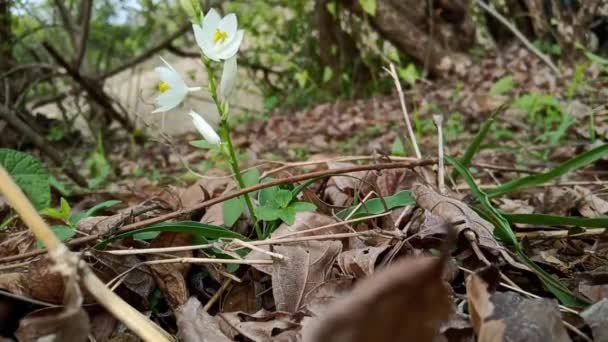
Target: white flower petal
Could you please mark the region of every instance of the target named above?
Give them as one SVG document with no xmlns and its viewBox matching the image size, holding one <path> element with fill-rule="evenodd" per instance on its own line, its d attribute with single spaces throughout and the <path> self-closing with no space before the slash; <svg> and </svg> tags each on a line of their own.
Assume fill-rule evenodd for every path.
<svg viewBox="0 0 608 342">
<path fill-rule="evenodd" d="M 207 51 L 212 48 L 213 44 L 212 43 L 212 36 L 208 35 L 206 37 L 201 26 L 193 24 L 193 31 L 195 36 L 195 40 L 200 49 L 204 51 L 203 52 Z"/>
<path fill-rule="evenodd" d="M 185 95 L 181 93 L 173 91 L 168 91 L 163 93 L 156 98 L 156 102 L 159 107 L 151 113 L 166 112 L 178 106 L 182 101 Z"/>
<path fill-rule="evenodd" d="M 211 29 L 212 29 L 212 34 L 218 26 L 221 20 L 221 17 L 217 11 L 213 8 L 211 8 L 204 17 L 203 19 L 202 26 L 204 30 L 206 26 L 207 27 Z"/>
<path fill-rule="evenodd" d="M 222 50 L 216 55 L 221 59 L 227 59 L 235 55 L 238 51 L 244 35 L 244 31 L 242 30 L 238 30 L 234 39 L 222 47 Z"/>
<path fill-rule="evenodd" d="M 224 66 L 220 83 L 220 95 L 224 100 L 230 95 L 234 88 L 236 82 L 237 72 L 237 58 L 236 53 L 234 56 L 228 59 L 224 62 Z"/>
<path fill-rule="evenodd" d="M 218 28 L 222 31 L 227 33 L 227 36 L 229 40 L 233 38 L 237 31 L 237 18 L 235 14 L 234 13 L 230 13 L 223 18 L 221 20 L 218 24 Z"/>
<path fill-rule="evenodd" d="M 221 140 L 219 136 L 215 131 L 204 119 L 201 115 L 191 110 L 189 114 L 192 118 L 194 124 L 197 129 L 206 141 L 210 143 L 215 145 L 219 144 Z"/>
</svg>

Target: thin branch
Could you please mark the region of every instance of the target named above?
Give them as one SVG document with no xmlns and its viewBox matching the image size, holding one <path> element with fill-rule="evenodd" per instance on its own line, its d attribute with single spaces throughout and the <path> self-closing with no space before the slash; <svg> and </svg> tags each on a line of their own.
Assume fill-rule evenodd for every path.
<svg viewBox="0 0 608 342">
<path fill-rule="evenodd" d="M 77 54 L 74 63 L 74 67 L 76 70 L 80 70 L 86 52 L 87 44 L 88 37 L 90 28 L 90 23 L 92 11 L 92 0 L 83 0 L 81 7 L 81 12 L 82 20 L 80 26 L 80 35 L 77 48 Z"/>
<path fill-rule="evenodd" d="M 438 162 L 437 181 L 438 190 L 440 194 L 446 194 L 445 180 L 444 153 L 443 128 L 443 115 L 433 115 L 433 121 L 437 127 L 438 133 L 438 154 L 437 158 Z"/>
<path fill-rule="evenodd" d="M 407 129 L 411 144 L 412 144 L 415 154 L 418 159 L 422 158 L 413 129 L 409 116 L 405 101 L 404 95 L 398 75 L 395 68 L 391 62 L 390 69 L 384 68 L 389 74 L 393 78 L 398 94 Z"/>
<path fill-rule="evenodd" d="M 535 54 L 546 64 L 547 64 L 558 77 L 561 77 L 561 74 L 559 70 L 551 60 L 548 56 L 543 53 L 532 44 L 513 24 L 493 8 L 481 0 L 475 0 L 482 8 L 488 12 L 507 27 L 527 48 Z"/>
<path fill-rule="evenodd" d="M 265 188 L 285 184 L 294 183 L 316 178 L 320 178 L 347 173 L 361 171 L 406 168 L 415 168 L 415 167 L 432 165 L 437 162 L 432 159 L 424 159 L 410 162 L 364 165 L 327 170 L 289 177 L 259 184 L 212 199 L 205 201 L 194 206 L 157 217 L 141 221 L 124 226 L 117 231 L 117 233 L 122 233 L 153 224 L 184 216 L 196 211 L 210 206 L 251 192 L 258 191 Z M 46 253 L 46 250 L 38 250 L 22 254 L 1 258 L 0 263 L 4 263 L 8 262 L 32 257 Z M 69 246 L 76 246 L 88 243 L 96 240 L 102 237 L 101 233 L 71 240 L 66 243 Z"/>
</svg>

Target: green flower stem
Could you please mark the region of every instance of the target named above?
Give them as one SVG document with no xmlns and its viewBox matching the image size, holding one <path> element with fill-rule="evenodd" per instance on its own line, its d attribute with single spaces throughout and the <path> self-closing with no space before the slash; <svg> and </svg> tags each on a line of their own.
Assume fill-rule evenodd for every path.
<svg viewBox="0 0 608 342">
<path fill-rule="evenodd" d="M 220 135 L 222 143 L 226 144 L 228 154 L 230 158 L 230 164 L 240 189 L 246 188 L 238 162 L 238 161 L 230 135 L 230 126 L 228 122 L 228 105 L 219 100 L 217 89 L 217 82 L 215 78 L 210 60 L 204 57 L 202 57 L 208 75 L 209 83 L 209 88 L 211 96 L 218 110 L 220 117 Z M 254 222 L 254 226 L 258 239 L 263 239 L 263 235 L 258 223 L 257 217 L 255 215 L 254 208 L 249 194 L 245 194 L 244 197 L 247 207 Z"/>
</svg>

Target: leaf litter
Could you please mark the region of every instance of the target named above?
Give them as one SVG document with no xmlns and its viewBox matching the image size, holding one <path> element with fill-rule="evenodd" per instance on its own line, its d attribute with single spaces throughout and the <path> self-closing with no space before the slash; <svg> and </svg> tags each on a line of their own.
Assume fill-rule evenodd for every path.
<svg viewBox="0 0 608 342">
<path fill-rule="evenodd" d="M 105 249 L 121 251 L 206 245 L 205 249 L 119 255 L 83 249 L 82 256 L 124 299 L 183 341 L 254 340 L 331 341 L 409 340 L 424 341 L 505 341 L 544 340 L 569 341 L 604 340 L 606 335 L 606 248 L 602 236 L 585 235 L 588 231 L 578 226 L 532 222 L 511 223 L 523 250 L 542 268 L 571 290 L 592 302 L 579 316 L 578 309 L 559 306 L 555 296 L 514 255 L 510 246 L 495 236 L 496 225 L 469 194 L 469 188 L 455 180 L 446 194 L 436 190 L 425 177 L 438 170 L 403 169 L 356 172 L 325 177 L 306 188 L 298 200 L 315 202 L 319 211 L 297 213 L 294 224 L 276 224 L 268 234 L 269 243 L 256 245 L 256 251 L 225 240 L 188 233 L 164 231 L 144 238 L 132 237 L 110 243 Z M 437 111 L 463 113 L 464 130 L 444 147 L 447 155 L 462 155 L 462 142 L 477 130 L 488 114 L 523 93 L 543 92 L 564 93 L 564 86 L 522 48 L 510 47 L 501 55 L 483 59 L 463 78 L 441 83 L 423 83 L 407 102 L 419 105 L 418 115 L 426 118 Z M 251 141 L 250 149 L 262 160 L 270 153 L 289 158 L 295 145 L 309 147 L 312 162 L 337 157 L 335 146 L 350 139 L 371 124 L 387 128 L 402 118 L 397 97 L 393 96 L 323 105 L 291 115 L 273 115 L 268 122 L 240 125 L 235 142 Z M 102 324 L 102 316 L 88 311 L 91 302 L 86 293 L 75 296 L 43 258 L 23 265 L 0 262 L 0 289 L 12 295 L 11 301 L 3 301 L 22 323 L 8 332 L 24 340 L 69 334 L 76 340 L 84 340 L 88 334 L 118 338 L 126 332 L 112 320 Z M 125 203 L 120 213 L 114 208 L 79 223 L 76 234 L 112 234 L 120 227 L 215 199 L 237 189 L 230 178 L 202 178 L 187 187 L 177 182 L 168 186 L 144 180 L 119 182 L 111 186 L 110 196 Z M 605 218 L 608 208 L 600 172 L 606 161 L 600 157 L 585 169 L 574 170 L 555 179 L 548 185 L 524 187 L 491 200 L 501 214 L 553 215 L 558 217 Z M 549 147 L 542 163 L 529 161 L 532 152 L 515 148 L 512 141 L 506 141 L 502 149 L 482 148 L 473 158 L 470 168 L 481 188 L 490 189 L 526 174 L 538 174 L 595 146 L 589 144 Z M 388 133 L 368 138 L 349 151 L 379 163 L 399 160 L 377 152 L 389 150 L 399 133 L 387 129 Z M 0 258 L 36 251 L 35 239 L 15 226 L 12 231 L 0 233 Z M 496 120 L 496 131 L 513 130 L 524 136 L 537 133 L 523 124 L 528 114 L 522 107 L 510 106 Z M 184 214 L 177 219 L 225 226 L 224 201 L 209 207 Z M 358 161 L 335 160 L 275 172 L 273 177 L 358 165 Z M 250 266 L 229 264 L 195 265 L 185 262 L 150 265 L 144 264 L 170 258 L 219 258 L 256 263 Z M 581 123 L 587 118 L 592 104 L 558 98 L 556 102 Z M 252 223 L 245 210 L 231 228 L 242 234 L 247 243 L 258 243 L 250 233 Z M 589 138 L 591 130 L 582 124 L 571 126 L 565 133 L 571 139 Z M 420 142 L 427 156 L 435 156 L 435 134 L 424 134 Z M 447 254 L 440 251 L 450 226 L 460 237 Z M 565 238 L 553 239 L 516 234 L 568 230 Z M 510 76 L 518 89 L 498 91 L 495 81 Z M 209 157 L 202 152 L 183 151 L 192 163 Z M 599 120 L 593 129 L 597 136 L 606 138 L 606 123 Z M 150 160 L 142 157 L 144 168 L 156 164 L 161 153 L 150 152 Z M 134 166 L 126 156 L 114 157 L 125 170 Z M 339 213 L 359 206 L 362 210 L 348 218 Z M 154 198 L 160 203 L 154 209 L 138 211 Z M 166 168 L 178 169 L 179 161 L 166 157 Z M 389 213 L 383 217 L 365 218 L 379 207 L 378 214 Z M 0 216 L 8 213 L 0 197 Z M 465 84 L 457 95 L 454 89 L 458 81 Z M 384 199 L 399 194 L 394 205 Z M 71 332 L 67 322 L 79 325 Z M 494 267 L 482 271 L 489 261 Z"/>
</svg>

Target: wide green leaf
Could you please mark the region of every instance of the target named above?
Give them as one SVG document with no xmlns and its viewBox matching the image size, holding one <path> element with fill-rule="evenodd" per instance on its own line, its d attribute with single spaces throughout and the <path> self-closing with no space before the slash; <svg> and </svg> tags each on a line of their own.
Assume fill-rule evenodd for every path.
<svg viewBox="0 0 608 342">
<path fill-rule="evenodd" d="M 89 217 L 94 216 L 103 211 L 116 205 L 121 203 L 121 200 L 108 200 L 97 204 L 87 210 L 76 213 L 70 216 L 69 219 L 70 224 L 75 225 L 80 221 L 85 218 Z"/>
<path fill-rule="evenodd" d="M 357 211 L 351 215 L 350 214 L 356 207 L 356 205 L 341 211 L 336 214 L 338 218 L 343 219 L 349 216 L 352 218 L 356 218 L 383 213 L 388 209 L 388 210 L 409 205 L 415 205 L 416 203 L 409 190 L 405 190 L 399 192 L 396 194 L 384 198 L 385 207 L 381 199 L 375 198 L 367 201 L 357 209 Z"/>
<path fill-rule="evenodd" d="M 154 232 L 174 232 L 189 233 L 195 236 L 200 236 L 212 240 L 212 239 L 227 238 L 234 238 L 244 240 L 248 240 L 245 236 L 222 227 L 193 221 L 180 221 L 178 222 L 165 222 L 126 232 L 116 235 L 103 241 L 96 245 L 96 248 L 102 248 L 110 242 L 127 238 L 136 234 Z"/>
<path fill-rule="evenodd" d="M 50 206 L 51 199 L 50 190 L 50 177 L 48 171 L 41 161 L 29 154 L 10 149 L 0 149 L 0 163 L 23 191 L 30 200 L 36 209 L 40 210 Z"/>
<path fill-rule="evenodd" d="M 546 172 L 522 177 L 503 184 L 489 191 L 487 195 L 491 198 L 500 196 L 518 190 L 543 184 L 551 181 L 568 173 L 584 167 L 592 163 L 605 156 L 608 152 L 608 144 L 605 144 L 591 150 L 578 155 L 571 159 Z"/>
</svg>

